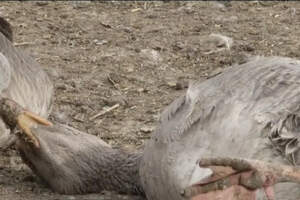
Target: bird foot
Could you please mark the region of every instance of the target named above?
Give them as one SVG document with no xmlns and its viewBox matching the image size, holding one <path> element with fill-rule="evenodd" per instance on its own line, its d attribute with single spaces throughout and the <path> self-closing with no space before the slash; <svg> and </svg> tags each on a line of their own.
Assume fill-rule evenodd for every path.
<svg viewBox="0 0 300 200">
<path fill-rule="evenodd" d="M 23 112 L 17 116 L 17 123 L 19 127 L 21 130 L 21 134 L 24 134 L 25 138 L 26 139 L 30 142 L 37 148 L 41 147 L 40 146 L 38 139 L 35 137 L 31 130 L 33 128 L 37 127 L 37 125 L 43 125 L 48 126 L 52 125 L 52 123 L 45 119 L 33 113 L 28 111 L 25 111 Z"/>
<path fill-rule="evenodd" d="M 263 189 L 268 200 L 274 200 L 275 198 L 273 187 L 276 183 L 283 182 L 291 182 L 300 183 L 300 169 L 297 167 L 286 165 L 275 164 L 256 160 L 232 158 L 205 158 L 198 161 L 201 167 L 209 167 L 213 172 L 212 176 L 189 187 L 184 190 L 183 195 L 193 200 L 212 199 L 232 199 L 237 200 L 244 199 L 255 200 L 255 191 L 258 189 Z M 231 195 L 226 192 L 231 191 Z"/>
<path fill-rule="evenodd" d="M 244 181 L 249 179 L 253 176 L 251 171 L 243 172 L 239 173 L 230 167 L 216 166 L 211 166 L 209 167 L 213 172 L 212 176 L 195 184 L 189 187 L 184 190 L 184 196 L 190 198 L 190 200 L 202 200 L 206 199 L 215 200 L 219 199 L 226 200 L 255 200 L 255 191 L 248 188 L 241 184 L 242 179 Z"/>
</svg>

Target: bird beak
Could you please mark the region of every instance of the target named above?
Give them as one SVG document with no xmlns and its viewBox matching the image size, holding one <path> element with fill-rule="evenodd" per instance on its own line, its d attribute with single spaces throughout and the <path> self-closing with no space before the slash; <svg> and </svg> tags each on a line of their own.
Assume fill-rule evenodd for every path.
<svg viewBox="0 0 300 200">
<path fill-rule="evenodd" d="M 4 120 L 10 127 L 12 129 L 16 127 L 17 127 L 21 130 L 21 134 L 19 136 L 25 140 L 31 142 L 37 148 L 41 147 L 40 146 L 38 139 L 36 138 L 32 132 L 32 128 L 36 128 L 39 125 L 47 126 L 51 126 L 52 124 L 51 122 L 31 112 L 26 110 L 14 101 L 6 98 L 1 98 L 0 101 L 0 114 Z"/>
<path fill-rule="evenodd" d="M 18 115 L 17 120 L 18 126 L 21 130 L 21 133 L 24 133 L 27 138 L 31 142 L 33 143 L 36 148 L 39 148 L 40 146 L 38 139 L 35 137 L 31 130 L 33 129 L 31 128 L 35 128 L 39 125 L 50 126 L 53 124 L 51 122 L 33 113 L 28 111 L 24 111 L 22 114 Z"/>
</svg>

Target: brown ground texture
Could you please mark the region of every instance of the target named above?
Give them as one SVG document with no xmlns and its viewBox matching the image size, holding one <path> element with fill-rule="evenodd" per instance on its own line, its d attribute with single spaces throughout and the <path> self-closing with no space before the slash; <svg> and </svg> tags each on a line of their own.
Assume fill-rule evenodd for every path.
<svg viewBox="0 0 300 200">
<path fill-rule="evenodd" d="M 25 50 L 38 61 L 51 77 L 55 85 L 55 103 L 51 119 L 70 125 L 80 130 L 96 135 L 115 147 L 121 147 L 129 151 L 142 148 L 154 129 L 160 113 L 165 106 L 185 91 L 190 80 L 204 80 L 221 73 L 224 68 L 236 63 L 243 63 L 248 55 L 278 55 L 292 57 L 300 57 L 300 4 L 296 2 L 180 2 L 87 2 L 0 2 L 0 15 L 8 19 L 14 27 L 15 35 L 15 45 Z M 100 200 L 140 199 L 137 197 L 120 195 L 112 192 L 84 195 L 61 195 L 51 192 L 22 162 L 14 148 L 0 154 L 0 200 L 20 200 L 38 199 L 53 200 L 102 199 Z M 97 117 L 92 117 L 114 106 L 116 108 Z"/>
</svg>

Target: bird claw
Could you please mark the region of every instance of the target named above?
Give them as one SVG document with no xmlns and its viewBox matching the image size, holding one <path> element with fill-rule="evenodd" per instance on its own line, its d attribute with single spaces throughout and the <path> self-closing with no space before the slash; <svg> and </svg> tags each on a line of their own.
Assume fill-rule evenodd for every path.
<svg viewBox="0 0 300 200">
<path fill-rule="evenodd" d="M 35 147 L 38 148 L 40 147 L 39 141 L 38 140 L 34 135 L 31 130 L 33 128 L 37 127 L 37 125 L 43 125 L 48 126 L 52 125 L 52 123 L 45 119 L 33 113 L 28 111 L 24 111 L 24 112 L 18 115 L 17 118 L 17 123 L 19 127 L 22 131 L 21 130 L 21 134 L 23 133 L 25 134 L 25 138 L 32 142 Z"/>
<path fill-rule="evenodd" d="M 195 184 L 189 187 L 184 190 L 184 196 L 190 198 L 192 200 L 213 199 L 236 200 L 243 200 L 247 199 L 250 200 L 254 200 L 255 195 L 255 191 L 241 184 L 241 180 L 245 180 L 247 178 L 252 176 L 253 171 L 241 172 L 240 174 L 236 171 L 229 173 L 232 169 L 231 167 L 227 167 L 219 168 L 215 166 L 210 166 L 214 174 L 209 178 L 205 180 Z M 226 176 L 221 177 L 217 174 L 223 174 Z M 223 170 L 228 172 L 221 172 L 218 170 Z M 231 191 L 232 194 L 229 194 L 228 191 Z"/>
<path fill-rule="evenodd" d="M 275 198 L 274 190 L 272 186 L 279 182 L 280 182 L 281 178 L 284 174 L 281 174 L 281 170 L 287 166 L 280 166 L 265 162 L 256 160 L 243 159 L 235 158 L 209 158 L 207 159 L 203 159 L 199 161 L 199 165 L 203 167 L 204 166 L 214 165 L 221 166 L 227 166 L 232 167 L 232 169 L 236 170 L 236 173 L 240 175 L 239 179 L 238 184 L 246 188 L 251 190 L 255 190 L 263 187 L 265 193 L 268 200 L 274 200 Z"/>
</svg>

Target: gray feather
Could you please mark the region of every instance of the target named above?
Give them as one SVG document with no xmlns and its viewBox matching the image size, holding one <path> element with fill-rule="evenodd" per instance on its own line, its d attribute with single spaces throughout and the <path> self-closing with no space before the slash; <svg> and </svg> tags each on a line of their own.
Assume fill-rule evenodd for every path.
<svg viewBox="0 0 300 200">
<path fill-rule="evenodd" d="M 6 57 L 1 53 L 0 54 L 0 85 L 0 96 L 4 89 L 7 89 L 10 83 L 11 77 L 11 68 L 9 63 Z"/>
</svg>

